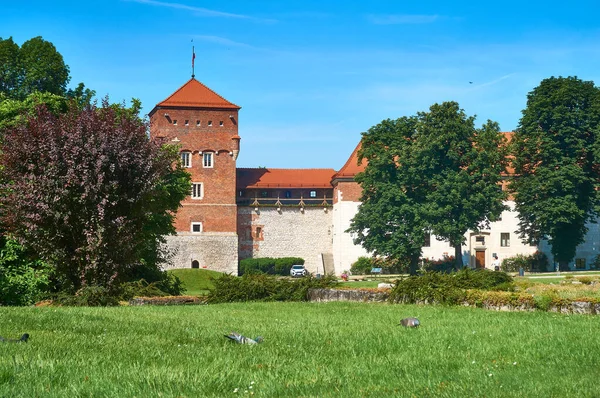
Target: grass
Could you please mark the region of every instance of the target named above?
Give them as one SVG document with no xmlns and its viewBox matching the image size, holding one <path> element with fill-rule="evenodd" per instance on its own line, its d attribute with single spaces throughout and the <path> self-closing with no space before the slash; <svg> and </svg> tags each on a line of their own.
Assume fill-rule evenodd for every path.
<svg viewBox="0 0 600 398">
<path fill-rule="evenodd" d="M 210 290 L 214 288 L 211 278 L 219 278 L 223 273 L 202 269 L 176 269 L 167 271 L 180 278 L 187 291 L 183 294 L 195 296 L 206 295 Z"/>
<path fill-rule="evenodd" d="M 495 312 L 472 308 L 335 302 L 331 303 L 242 303 L 203 306 L 88 308 L 0 308 L 0 335 L 17 338 L 23 331 L 32 334 L 28 344 L 0 344 L 0 397 L 224 397 L 228 396 L 295 397 L 410 397 L 516 397 L 559 396 L 596 397 L 600 363 L 599 317 L 545 313 Z M 249 336 L 263 335 L 265 342 L 257 346 L 240 346 L 225 340 L 223 334 L 233 330 Z M 423 326 L 418 329 L 405 329 L 395 325 L 405 316 L 418 316 Z"/>
</svg>

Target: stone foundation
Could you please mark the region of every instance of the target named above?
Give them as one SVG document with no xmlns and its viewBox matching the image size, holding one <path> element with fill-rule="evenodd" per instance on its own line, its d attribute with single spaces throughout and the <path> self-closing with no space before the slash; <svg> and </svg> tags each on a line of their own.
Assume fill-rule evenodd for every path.
<svg viewBox="0 0 600 398">
<path fill-rule="evenodd" d="M 170 269 L 191 268 L 194 261 L 198 261 L 198 268 L 200 268 L 237 275 L 238 271 L 238 241 L 237 234 L 229 233 L 202 233 L 198 234 L 188 233 L 178 233 L 176 236 L 167 236 L 167 247 L 173 252 L 173 256 L 164 269 Z"/>
</svg>

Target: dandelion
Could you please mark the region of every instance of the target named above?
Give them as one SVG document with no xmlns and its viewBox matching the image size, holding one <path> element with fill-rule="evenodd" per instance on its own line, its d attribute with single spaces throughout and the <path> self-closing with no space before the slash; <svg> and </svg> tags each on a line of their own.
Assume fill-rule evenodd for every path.
<svg viewBox="0 0 600 398">
<path fill-rule="evenodd" d="M 247 388 L 251 389 L 253 388 L 253 387 L 252 385 Z"/>
<path fill-rule="evenodd" d="M 253 382 L 252 380 L 250 384 L 252 385 L 255 384 L 254 380 Z"/>
<path fill-rule="evenodd" d="M 237 393 L 239 390 L 240 389 L 236 388 L 233 390 L 233 393 Z"/>
<path fill-rule="evenodd" d="M 473 359 L 472 364 L 475 364 L 477 362 L 474 360 Z"/>
<path fill-rule="evenodd" d="M 490 377 L 491 377 L 494 375 L 491 373 L 487 375 Z"/>
<path fill-rule="evenodd" d="M 517 362 L 513 362 L 513 365 L 517 365 Z"/>
</svg>

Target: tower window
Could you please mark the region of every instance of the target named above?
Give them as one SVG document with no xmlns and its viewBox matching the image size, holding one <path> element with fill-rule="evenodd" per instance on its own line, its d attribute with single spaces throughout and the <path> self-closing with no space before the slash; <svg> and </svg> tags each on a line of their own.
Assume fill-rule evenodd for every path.
<svg viewBox="0 0 600 398">
<path fill-rule="evenodd" d="M 219 124 L 221 127 L 225 124 L 224 123 L 223 121 L 220 121 Z"/>
<path fill-rule="evenodd" d="M 186 168 L 188 168 L 192 167 L 191 158 L 191 152 L 190 152 L 184 151 L 186 152 L 181 152 L 181 158 L 182 166 Z"/>
<path fill-rule="evenodd" d="M 196 122 L 196 126 L 200 126 L 201 124 L 200 120 L 197 120 Z"/>
<path fill-rule="evenodd" d="M 203 167 L 206 168 L 212 168 L 213 166 L 213 153 L 211 152 L 207 152 L 203 153 Z"/>
<path fill-rule="evenodd" d="M 201 233 L 202 231 L 202 223 L 200 222 L 192 222 L 191 225 L 191 232 L 194 233 Z"/>
<path fill-rule="evenodd" d="M 208 126 L 212 126 L 212 121 L 208 121 Z"/>
<path fill-rule="evenodd" d="M 203 184 L 201 183 L 192 183 L 191 191 L 191 195 L 192 199 L 202 199 L 203 197 Z"/>
<path fill-rule="evenodd" d="M 310 191 L 309 196 L 312 198 L 316 198 L 317 194 L 317 192 L 315 191 Z"/>
<path fill-rule="evenodd" d="M 291 191 L 285 191 L 285 198 L 291 198 L 292 194 Z"/>
<path fill-rule="evenodd" d="M 189 126 L 189 120 L 185 120 L 185 126 Z"/>
</svg>

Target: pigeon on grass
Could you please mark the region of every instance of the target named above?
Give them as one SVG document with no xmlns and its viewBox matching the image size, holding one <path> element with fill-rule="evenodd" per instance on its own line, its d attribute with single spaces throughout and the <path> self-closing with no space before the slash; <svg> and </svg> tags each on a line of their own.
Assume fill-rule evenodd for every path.
<svg viewBox="0 0 600 398">
<path fill-rule="evenodd" d="M 399 325 L 401 325 L 405 327 L 415 328 L 420 326 L 420 321 L 416 318 L 412 317 L 408 317 L 401 320 Z"/>
<path fill-rule="evenodd" d="M 260 335 L 254 339 L 249 338 L 242 335 L 236 332 L 232 332 L 227 335 L 223 335 L 227 338 L 240 344 L 247 344 L 252 345 L 260 343 L 264 340 L 263 339 Z"/>
<path fill-rule="evenodd" d="M 0 342 L 15 343 L 25 343 L 27 342 L 29 338 L 29 334 L 28 333 L 24 333 L 19 339 L 5 339 L 4 337 L 0 336 Z"/>
</svg>

